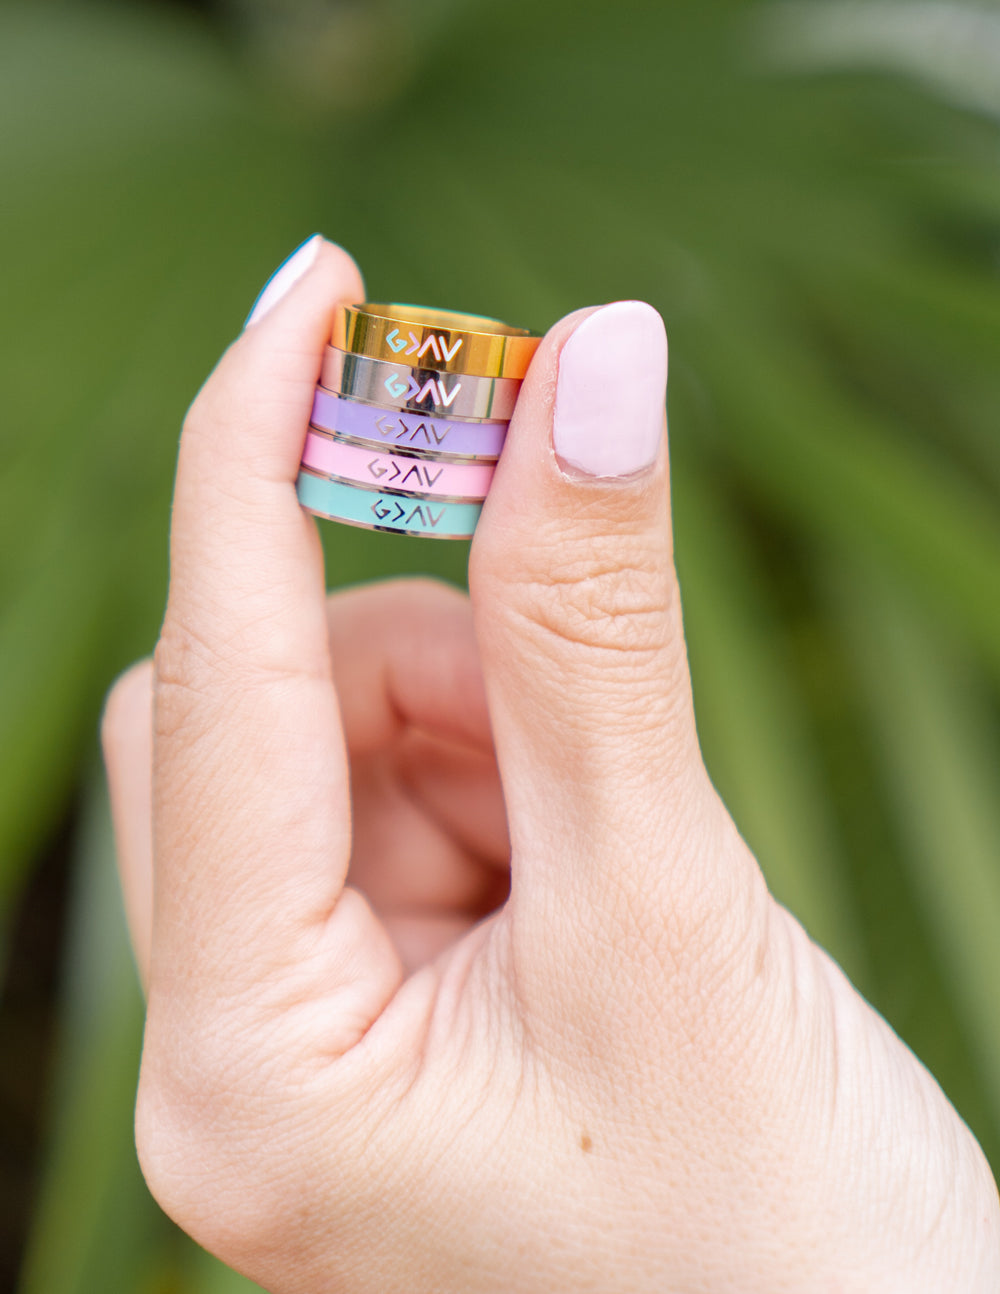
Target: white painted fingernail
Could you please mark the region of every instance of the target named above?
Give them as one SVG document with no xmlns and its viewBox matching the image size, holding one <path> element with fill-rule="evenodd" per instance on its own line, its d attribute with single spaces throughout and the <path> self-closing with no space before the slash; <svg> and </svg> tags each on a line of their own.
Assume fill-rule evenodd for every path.
<svg viewBox="0 0 1000 1294">
<path fill-rule="evenodd" d="M 553 445 L 560 462 L 574 474 L 610 478 L 630 475 L 654 464 L 663 432 L 667 369 L 667 342 L 662 318 L 652 306 L 640 301 L 624 301 L 606 305 L 584 319 L 564 344 L 560 355 L 553 425 Z"/>
<path fill-rule="evenodd" d="M 317 233 L 306 240 L 294 250 L 270 277 L 259 294 L 244 324 L 244 328 L 259 321 L 293 286 L 306 272 L 315 260 L 323 238 Z"/>
</svg>

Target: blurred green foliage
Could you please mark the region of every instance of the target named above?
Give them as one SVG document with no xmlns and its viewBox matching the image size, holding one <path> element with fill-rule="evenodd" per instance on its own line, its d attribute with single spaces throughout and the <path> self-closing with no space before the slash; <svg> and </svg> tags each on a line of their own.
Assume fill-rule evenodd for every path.
<svg viewBox="0 0 1000 1294">
<path fill-rule="evenodd" d="M 115 673 L 153 644 L 164 601 L 171 469 L 184 410 L 276 263 L 314 228 L 346 245 L 362 264 L 373 299 L 420 300 L 542 327 L 580 304 L 637 295 L 665 315 L 672 343 L 670 411 L 678 553 L 702 741 L 711 772 L 774 888 L 934 1071 L 997 1165 L 1000 1153 L 1000 449 L 1000 170 L 996 120 L 969 95 L 947 102 L 956 75 L 934 75 L 934 43 L 898 77 L 884 32 L 872 59 L 844 36 L 852 5 L 768 6 L 734 0 L 550 0 L 298 3 L 235 0 L 210 18 L 161 6 L 0 3 L 0 229 L 4 268 L 0 331 L 0 734 L 0 928 L 12 919 L 31 868 L 77 787 L 90 786 L 79 846 L 47 1159 L 20 1294 L 248 1289 L 178 1235 L 149 1201 L 135 1165 L 130 1129 L 141 1012 L 111 878 L 112 847 L 98 779 L 88 777 L 101 698 Z M 331 584 L 423 569 L 462 582 L 467 549 L 324 526 Z M 895 28 L 912 32 L 905 2 L 887 3 Z M 819 72 L 825 40 L 841 70 Z M 851 71 L 850 56 L 887 70 Z"/>
</svg>

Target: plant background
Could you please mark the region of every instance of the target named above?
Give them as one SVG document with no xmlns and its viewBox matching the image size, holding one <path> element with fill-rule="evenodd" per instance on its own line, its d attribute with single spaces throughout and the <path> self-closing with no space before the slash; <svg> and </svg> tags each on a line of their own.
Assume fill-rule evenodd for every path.
<svg viewBox="0 0 1000 1294">
<path fill-rule="evenodd" d="M 177 434 L 186 407 L 276 263 L 315 228 L 346 245 L 362 263 L 373 299 L 422 300 L 543 328 L 577 305 L 638 295 L 658 305 L 672 335 L 670 413 L 678 552 L 701 735 L 710 770 L 773 886 L 924 1060 L 1000 1165 L 1000 78 L 1000 9 L 996 5 L 859 0 L 774 5 L 755 0 L 505 0 L 233 0 L 199 4 L 0 1 L 0 972 L 0 1287 L 28 1294 L 249 1290 L 166 1222 L 143 1188 L 130 1137 L 142 1008 L 123 928 L 95 732 L 103 696 L 116 672 L 152 647 L 164 601 L 169 500 Z M 331 585 L 412 570 L 463 580 L 468 549 L 323 526 Z"/>
</svg>

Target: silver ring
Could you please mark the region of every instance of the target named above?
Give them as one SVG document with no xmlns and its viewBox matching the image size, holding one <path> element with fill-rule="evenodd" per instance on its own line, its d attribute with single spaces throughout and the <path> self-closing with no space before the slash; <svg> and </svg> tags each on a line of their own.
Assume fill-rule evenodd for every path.
<svg viewBox="0 0 1000 1294">
<path fill-rule="evenodd" d="M 411 411 L 450 419 L 506 421 L 510 419 L 521 383 L 518 379 L 480 377 L 397 364 L 351 353 L 329 345 L 325 348 L 320 385 L 328 390 L 355 400 L 394 410 Z"/>
</svg>

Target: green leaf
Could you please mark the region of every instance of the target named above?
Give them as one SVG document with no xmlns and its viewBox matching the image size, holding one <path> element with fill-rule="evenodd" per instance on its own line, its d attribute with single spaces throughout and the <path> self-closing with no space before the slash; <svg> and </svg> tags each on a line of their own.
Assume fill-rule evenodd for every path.
<svg viewBox="0 0 1000 1294">
<path fill-rule="evenodd" d="M 831 810 L 805 693 L 796 685 L 794 652 L 750 536 L 740 529 L 724 495 L 687 459 L 675 467 L 674 507 L 687 639 L 696 699 L 699 733 L 709 770 L 739 829 L 755 852 L 773 894 L 801 920 L 812 936 L 837 958 L 853 978 L 865 977 L 865 955 L 838 832 Z"/>
<path fill-rule="evenodd" d="M 955 626 L 973 643 L 996 678 L 1000 679 L 1000 514 L 985 492 L 937 453 L 884 422 L 868 408 L 846 396 L 786 334 L 784 348 L 774 342 L 764 343 L 748 329 L 738 335 L 732 320 L 714 330 L 712 359 L 704 361 L 719 405 L 718 423 L 726 429 L 726 445 L 745 478 L 770 506 L 809 535 L 867 564 L 875 564 L 922 599 L 938 618 Z"/>
<path fill-rule="evenodd" d="M 138 1291 L 148 1266 L 148 1255 L 164 1235 L 164 1224 L 142 1181 L 133 1145 L 132 1112 L 141 1038 L 142 1001 L 126 935 L 114 868 L 111 827 L 102 778 L 91 778 L 76 860 L 49 1144 L 18 1294 L 87 1294 L 105 1288 L 112 1272 L 117 1290 Z"/>
<path fill-rule="evenodd" d="M 881 754 L 885 790 L 894 813 L 913 888 L 934 941 L 977 1064 L 980 1089 L 989 1123 L 976 1129 L 994 1157 L 1000 1150 L 1000 1035 L 996 1000 L 1000 974 L 1000 731 L 992 692 L 966 652 L 893 585 L 873 572 L 837 566 L 830 590 L 845 638 L 851 645 Z"/>
</svg>

